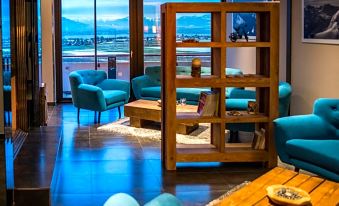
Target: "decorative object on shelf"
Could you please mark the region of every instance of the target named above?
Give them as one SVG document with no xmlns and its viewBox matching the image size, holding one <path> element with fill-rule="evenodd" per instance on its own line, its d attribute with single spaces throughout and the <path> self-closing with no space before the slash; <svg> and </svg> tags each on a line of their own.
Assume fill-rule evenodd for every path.
<svg viewBox="0 0 339 206">
<path fill-rule="evenodd" d="M 193 38 L 188 39 L 182 40 L 183 43 L 198 43 L 199 41 Z"/>
<path fill-rule="evenodd" d="M 186 105 L 186 98 L 180 98 L 179 103 L 181 105 Z"/>
<path fill-rule="evenodd" d="M 248 43 L 249 38 L 248 37 L 248 33 L 245 28 L 246 27 L 242 25 L 238 25 L 240 26 L 234 27 L 235 32 L 230 33 L 229 37 L 232 42 L 236 42 L 238 39 L 242 39 L 243 35 L 246 40 Z"/>
<path fill-rule="evenodd" d="M 234 116 L 242 116 L 242 113 L 240 111 L 232 110 L 228 112 L 227 111 L 227 115 Z"/>
<path fill-rule="evenodd" d="M 158 106 L 161 107 L 161 100 L 157 100 Z"/>
<path fill-rule="evenodd" d="M 200 95 L 197 112 L 200 116 L 213 116 L 217 115 L 218 111 L 219 103 L 219 93 L 215 91 L 204 91 L 200 93 Z"/>
<path fill-rule="evenodd" d="M 272 185 L 266 188 L 269 199 L 273 202 L 279 205 L 290 205 L 295 206 L 310 205 L 311 201 L 311 198 L 309 194 L 305 191 L 301 189 L 294 187 L 282 185 Z"/>
<path fill-rule="evenodd" d="M 201 60 L 198 58 L 194 58 L 193 60 L 192 58 L 191 72 L 191 76 L 194 77 L 199 77 L 197 78 L 201 77 Z"/>
<path fill-rule="evenodd" d="M 260 131 L 255 131 L 254 136 L 252 143 L 252 149 L 258 150 L 262 150 L 265 149 L 265 141 L 266 143 L 265 135 L 266 131 L 262 127 Z"/>
<path fill-rule="evenodd" d="M 248 101 L 248 105 L 247 112 L 250 114 L 254 115 L 258 113 L 258 104 L 254 101 Z"/>
<path fill-rule="evenodd" d="M 320 1 L 306 0 L 302 0 L 302 18 L 303 42 L 312 43 L 337 44 L 339 44 L 339 6 L 337 0 Z"/>
</svg>

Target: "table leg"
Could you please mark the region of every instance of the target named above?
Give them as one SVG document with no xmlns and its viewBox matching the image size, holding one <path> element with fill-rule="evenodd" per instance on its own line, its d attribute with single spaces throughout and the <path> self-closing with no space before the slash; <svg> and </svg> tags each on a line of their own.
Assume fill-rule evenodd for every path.
<svg viewBox="0 0 339 206">
<path fill-rule="evenodd" d="M 130 126 L 138 128 L 142 128 L 144 124 L 144 120 L 143 120 L 139 118 L 134 117 L 130 117 Z"/>
<path fill-rule="evenodd" d="M 197 124 L 192 125 L 178 124 L 176 130 L 176 132 L 180 134 L 187 135 L 199 127 L 199 125 Z"/>
</svg>

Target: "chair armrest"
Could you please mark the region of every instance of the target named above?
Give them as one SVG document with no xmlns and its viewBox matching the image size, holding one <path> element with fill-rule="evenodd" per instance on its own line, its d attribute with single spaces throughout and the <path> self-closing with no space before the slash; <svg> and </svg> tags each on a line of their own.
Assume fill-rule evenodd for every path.
<svg viewBox="0 0 339 206">
<path fill-rule="evenodd" d="M 96 111 L 105 111 L 106 109 L 106 102 L 103 93 L 102 89 L 96 86 L 91 85 L 87 84 L 80 84 L 78 88 L 77 95 L 77 96 L 72 98 L 78 98 L 78 105 L 76 105 L 80 108 Z"/>
<path fill-rule="evenodd" d="M 256 92 L 251 90 L 239 89 L 240 88 L 235 88 L 231 90 L 229 97 L 230 99 L 234 98 L 232 99 L 256 99 Z"/>
<path fill-rule="evenodd" d="M 287 154 L 285 151 L 286 141 L 293 139 L 312 139 L 316 140 L 327 139 L 331 137 L 331 131 L 327 122 L 325 122 L 322 118 L 318 116 L 313 114 L 303 115 L 285 117 L 274 120 L 275 132 L 275 140 L 276 146 L 280 159 L 285 162 L 289 163 L 289 159 Z"/>
<path fill-rule="evenodd" d="M 132 88 L 134 95 L 136 98 L 137 99 L 141 99 L 141 92 L 142 88 L 148 87 L 159 86 L 159 85 L 154 82 L 148 75 L 144 75 L 142 76 L 136 77 L 132 79 Z"/>
<path fill-rule="evenodd" d="M 106 79 L 97 85 L 97 86 L 101 88 L 103 90 L 119 90 L 123 91 L 127 93 L 127 96 L 125 102 L 127 103 L 129 99 L 130 95 L 130 83 L 128 81 L 115 79 Z"/>
</svg>

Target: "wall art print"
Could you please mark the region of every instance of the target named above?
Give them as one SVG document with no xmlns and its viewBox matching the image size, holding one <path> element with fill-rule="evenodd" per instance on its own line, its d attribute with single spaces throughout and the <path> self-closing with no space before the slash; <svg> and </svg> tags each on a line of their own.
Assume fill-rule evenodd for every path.
<svg viewBox="0 0 339 206">
<path fill-rule="evenodd" d="M 302 0 L 302 17 L 303 27 L 302 38 L 303 42 L 315 43 L 334 44 L 339 44 L 339 0 Z"/>
</svg>

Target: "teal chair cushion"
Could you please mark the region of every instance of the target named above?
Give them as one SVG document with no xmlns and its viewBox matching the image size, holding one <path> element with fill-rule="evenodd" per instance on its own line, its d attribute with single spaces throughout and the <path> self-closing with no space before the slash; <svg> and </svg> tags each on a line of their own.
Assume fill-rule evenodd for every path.
<svg viewBox="0 0 339 206">
<path fill-rule="evenodd" d="M 154 86 L 156 87 L 146 87 L 141 89 L 141 96 L 144 97 L 150 97 L 159 98 L 160 100 L 161 92 L 161 88 L 158 86 Z"/>
<path fill-rule="evenodd" d="M 163 193 L 155 198 L 149 202 L 144 205 L 146 206 L 182 206 L 182 204 L 174 195 L 167 193 Z"/>
<path fill-rule="evenodd" d="M 339 140 L 311 140 L 297 139 L 293 139 L 286 142 L 286 151 L 290 158 L 296 159 L 300 159 L 302 160 L 324 168 L 339 173 Z"/>
<path fill-rule="evenodd" d="M 123 193 L 119 193 L 110 197 L 104 204 L 104 206 L 140 206 L 134 198 L 127 194 Z M 164 193 L 156 197 L 149 202 L 144 205 L 146 206 L 182 206 L 182 203 L 173 195 L 168 193 Z"/>
<path fill-rule="evenodd" d="M 103 94 L 107 105 L 113 104 L 119 102 L 124 102 L 127 96 L 127 93 L 123 91 L 119 90 L 103 90 Z"/>
<path fill-rule="evenodd" d="M 140 206 L 136 200 L 134 198 L 127 194 L 123 193 L 119 193 L 110 197 L 104 204 L 104 206 Z"/>
</svg>

